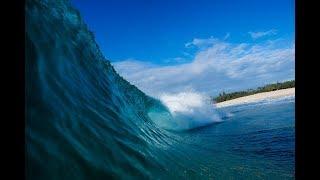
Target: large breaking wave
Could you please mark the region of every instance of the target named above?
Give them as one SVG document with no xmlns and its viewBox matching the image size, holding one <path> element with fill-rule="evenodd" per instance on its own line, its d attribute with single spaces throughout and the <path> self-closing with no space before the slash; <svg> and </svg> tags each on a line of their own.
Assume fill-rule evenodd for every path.
<svg viewBox="0 0 320 180">
<path fill-rule="evenodd" d="M 194 94 L 188 94 L 189 100 L 182 102 L 187 94 L 165 95 L 158 100 L 148 96 L 119 76 L 110 63 L 103 56 L 94 40 L 93 35 L 82 20 L 77 10 L 73 9 L 67 0 L 26 0 L 26 133 L 26 171 L 28 179 L 94 179 L 139 177 L 148 178 L 155 176 L 164 178 L 171 177 L 179 178 L 186 177 L 190 168 L 179 163 L 179 161 L 186 158 L 183 151 L 176 149 L 177 144 L 181 144 L 179 137 L 171 131 L 165 130 L 185 130 L 213 122 L 217 116 L 203 104 L 202 97 Z M 170 169 L 166 167 L 170 163 Z"/>
</svg>

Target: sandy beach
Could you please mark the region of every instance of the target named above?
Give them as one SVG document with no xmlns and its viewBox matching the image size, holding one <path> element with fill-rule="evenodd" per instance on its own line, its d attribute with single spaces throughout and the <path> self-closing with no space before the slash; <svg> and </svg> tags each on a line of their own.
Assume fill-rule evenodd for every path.
<svg viewBox="0 0 320 180">
<path fill-rule="evenodd" d="M 247 96 L 234 99 L 222 102 L 215 104 L 217 108 L 218 108 L 235 105 L 243 104 L 247 103 L 256 102 L 263 100 L 269 99 L 273 99 L 291 96 L 295 96 L 295 88 L 287 88 L 289 89 L 276 90 L 278 91 L 265 92 Z"/>
</svg>

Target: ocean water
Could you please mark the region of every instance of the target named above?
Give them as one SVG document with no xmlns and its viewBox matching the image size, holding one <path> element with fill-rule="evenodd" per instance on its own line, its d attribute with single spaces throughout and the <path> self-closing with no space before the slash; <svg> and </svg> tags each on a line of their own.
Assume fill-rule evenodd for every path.
<svg viewBox="0 0 320 180">
<path fill-rule="evenodd" d="M 178 103 L 186 94 L 179 95 L 175 97 L 167 96 L 159 100 L 148 96 L 117 74 L 109 62 L 101 53 L 93 35 L 82 20 L 78 11 L 71 7 L 70 1 L 65 0 L 27 0 L 25 9 L 26 17 L 26 80 L 26 120 L 25 133 L 26 175 L 27 179 L 78 179 L 215 179 L 294 179 L 294 111 L 294 99 L 268 102 L 218 109 L 202 103 L 202 96 L 192 95 L 193 102 Z"/>
<path fill-rule="evenodd" d="M 200 164 L 204 164 L 204 168 L 209 175 L 218 179 L 294 179 L 295 159 L 295 103 L 294 98 L 284 99 L 280 101 L 273 101 L 266 103 L 262 102 L 223 108 L 219 110 L 223 112 L 221 122 L 202 128 L 189 131 L 184 134 L 190 143 L 199 150 L 199 154 Z M 190 156 L 196 157 L 194 154 Z"/>
</svg>

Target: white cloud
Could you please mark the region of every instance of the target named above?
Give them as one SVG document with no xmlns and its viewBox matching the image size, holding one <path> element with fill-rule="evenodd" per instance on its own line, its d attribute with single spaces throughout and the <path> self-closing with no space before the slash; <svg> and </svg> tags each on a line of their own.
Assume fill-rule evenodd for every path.
<svg viewBox="0 0 320 180">
<path fill-rule="evenodd" d="M 188 60 L 186 58 L 182 57 L 174 57 L 176 58 L 172 58 L 164 60 L 164 62 L 169 63 L 180 63 L 180 64 L 185 62 Z"/>
<path fill-rule="evenodd" d="M 272 29 L 268 31 L 254 32 L 248 32 L 253 39 L 255 39 L 265 36 L 274 35 L 278 32 L 276 31 L 278 30 Z"/>
<path fill-rule="evenodd" d="M 228 33 L 224 36 L 224 40 L 228 39 L 230 37 L 230 33 Z"/>
<path fill-rule="evenodd" d="M 190 47 L 194 47 L 192 46 L 196 47 L 201 48 L 207 47 L 213 44 L 217 41 L 219 40 L 215 38 L 214 39 L 211 35 L 211 37 L 207 39 L 194 38 L 193 41 L 189 42 L 185 44 L 185 47 L 189 48 Z"/>
<path fill-rule="evenodd" d="M 208 39 L 194 39 L 191 44 L 200 47 L 207 46 L 207 48 L 200 48 L 190 63 L 181 64 L 177 65 L 159 66 L 140 61 L 132 60 L 128 60 L 120 62 L 114 64 L 115 69 L 125 78 L 130 82 L 134 84 L 143 91 L 152 96 L 158 96 L 162 93 L 176 93 L 191 90 L 213 95 L 224 90 L 236 90 L 250 88 L 272 82 L 280 81 L 294 78 L 294 61 L 295 57 L 294 44 L 290 43 L 285 43 L 280 48 L 277 41 L 268 41 L 257 44 L 242 43 L 236 44 L 225 42 L 211 37 Z"/>
</svg>

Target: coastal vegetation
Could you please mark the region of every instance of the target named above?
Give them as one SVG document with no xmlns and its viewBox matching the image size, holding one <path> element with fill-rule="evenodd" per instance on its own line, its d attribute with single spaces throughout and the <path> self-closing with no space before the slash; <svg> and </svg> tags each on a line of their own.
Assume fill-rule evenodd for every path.
<svg viewBox="0 0 320 180">
<path fill-rule="evenodd" d="M 244 91 L 240 91 L 228 93 L 223 92 L 221 93 L 216 97 L 212 97 L 212 101 L 216 102 L 217 103 L 229 100 L 234 99 L 241 97 L 255 94 L 264 92 L 268 92 L 277 90 L 291 88 L 295 87 L 295 80 L 290 80 L 292 81 L 279 82 L 272 84 L 268 84 L 262 87 L 258 87 L 257 89 L 249 89 Z"/>
</svg>

